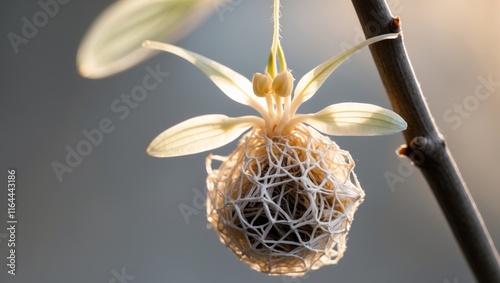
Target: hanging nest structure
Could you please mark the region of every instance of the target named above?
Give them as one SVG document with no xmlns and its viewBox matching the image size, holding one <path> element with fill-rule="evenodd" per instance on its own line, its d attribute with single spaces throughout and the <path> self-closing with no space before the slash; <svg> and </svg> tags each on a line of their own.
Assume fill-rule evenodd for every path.
<svg viewBox="0 0 500 283">
<path fill-rule="evenodd" d="M 363 200 L 364 194 L 353 171 L 354 161 L 348 152 L 339 148 L 337 144 L 307 125 L 299 124 L 290 135 L 268 137 L 260 128 L 256 128 L 242 138 L 236 150 L 227 157 L 211 155 L 207 157 L 207 189 L 207 219 L 223 243 L 241 260 L 255 270 L 272 275 L 300 276 L 311 270 L 317 269 L 325 265 L 338 263 L 346 248 L 347 235 L 356 209 Z M 219 170 L 212 169 L 212 160 L 222 161 Z"/>
</svg>

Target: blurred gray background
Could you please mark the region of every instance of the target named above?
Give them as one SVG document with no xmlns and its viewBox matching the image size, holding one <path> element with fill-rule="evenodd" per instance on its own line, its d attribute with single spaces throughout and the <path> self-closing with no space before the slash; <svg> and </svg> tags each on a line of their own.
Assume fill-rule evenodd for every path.
<svg viewBox="0 0 500 283">
<path fill-rule="evenodd" d="M 421 174 L 395 155 L 394 151 L 404 141 L 400 134 L 381 137 L 334 137 L 338 144 L 349 151 L 357 162 L 356 172 L 366 193 L 366 200 L 357 212 L 349 237 L 347 252 L 338 265 L 325 267 L 300 279 L 272 277 L 251 270 L 220 243 L 214 232 L 207 228 L 204 209 L 199 206 L 199 195 L 205 192 L 205 153 L 181 158 L 157 159 L 144 152 L 151 140 L 163 130 L 185 119 L 204 114 L 219 113 L 234 116 L 253 114 L 252 110 L 229 100 L 198 70 L 185 61 L 167 54 L 161 54 L 126 72 L 101 80 L 86 80 L 76 73 L 75 58 L 80 39 L 95 17 L 113 1 L 71 0 L 15 54 L 7 36 L 10 31 L 20 34 L 24 17 L 31 18 L 40 8 L 36 1 L 5 0 L 0 3 L 0 29 L 1 149 L 2 189 L 0 193 L 0 282 L 264 282 L 475 282 L 443 216 Z M 500 70 L 500 1 L 388 1 L 395 13 L 401 16 L 408 51 L 432 112 L 459 166 L 496 245 L 500 246 L 499 166 Z M 176 44 L 220 62 L 249 77 L 264 70 L 272 36 L 271 1 L 230 1 L 231 9 L 224 12 L 220 9 L 191 34 Z M 290 0 L 282 2 L 282 42 L 289 66 L 297 79 L 318 64 L 360 40 L 361 30 L 350 1 L 308 1 Z M 349 101 L 372 103 L 385 107 L 389 104 L 369 52 L 365 49 L 339 68 L 314 97 L 298 111 L 304 113 L 316 111 L 333 103 Z M 51 165 L 54 161 L 64 163 L 67 145 L 73 148 L 84 138 L 82 131 L 97 128 L 102 118 L 109 118 L 115 127 L 71 173 L 64 173 L 62 183 L 58 180 Z M 6 170 L 17 168 L 17 276 L 7 275 L 6 210 Z M 122 120 L 111 109 L 112 102 L 142 83 L 146 66 L 156 67 L 171 74 Z M 489 76 L 497 84 L 490 87 L 490 97 L 473 104 L 476 88 Z M 234 143 L 212 152 L 226 155 L 234 149 Z M 179 207 L 190 207 L 193 214 L 184 218 Z M 386 175 L 399 176 L 397 184 L 389 185 Z M 465 115 L 460 116 L 453 106 L 467 106 Z"/>
</svg>

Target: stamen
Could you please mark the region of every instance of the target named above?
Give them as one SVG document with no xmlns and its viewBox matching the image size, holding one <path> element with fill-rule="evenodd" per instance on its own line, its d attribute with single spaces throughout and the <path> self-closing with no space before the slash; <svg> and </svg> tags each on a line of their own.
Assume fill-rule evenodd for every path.
<svg viewBox="0 0 500 283">
<path fill-rule="evenodd" d="M 252 79 L 253 88 L 254 94 L 258 97 L 265 97 L 267 93 L 268 93 L 272 90 L 271 88 L 273 80 L 272 79 L 268 72 L 264 75 L 260 73 L 255 73 Z"/>
<path fill-rule="evenodd" d="M 286 70 L 277 75 L 272 82 L 272 88 L 278 96 L 283 97 L 288 97 L 291 95 L 293 88 L 293 83 L 294 79 L 290 71 Z"/>
<path fill-rule="evenodd" d="M 274 95 L 270 92 L 265 95 L 266 99 L 268 111 L 271 121 L 273 121 L 276 119 L 275 110 L 274 112 L 273 97 Z"/>
<path fill-rule="evenodd" d="M 276 102 L 277 114 L 277 118 L 280 122 L 282 119 L 283 114 L 282 97 L 278 95 L 277 94 L 276 92 L 273 93 L 275 93 L 274 97 Z"/>
</svg>

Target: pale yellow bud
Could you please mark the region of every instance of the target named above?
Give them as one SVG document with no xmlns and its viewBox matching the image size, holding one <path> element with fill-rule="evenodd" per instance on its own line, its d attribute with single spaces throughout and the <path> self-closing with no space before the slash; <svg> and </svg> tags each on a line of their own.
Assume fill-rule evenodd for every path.
<svg viewBox="0 0 500 283">
<path fill-rule="evenodd" d="M 272 88 L 277 95 L 283 97 L 287 97 L 291 95 L 293 89 L 293 85 L 294 79 L 290 71 L 286 70 L 278 74 L 274 79 L 272 83 Z"/>
<path fill-rule="evenodd" d="M 267 93 L 271 92 L 271 85 L 273 81 L 271 76 L 267 73 L 264 75 L 260 73 L 255 73 L 252 80 L 254 94 L 259 97 L 265 97 Z"/>
</svg>

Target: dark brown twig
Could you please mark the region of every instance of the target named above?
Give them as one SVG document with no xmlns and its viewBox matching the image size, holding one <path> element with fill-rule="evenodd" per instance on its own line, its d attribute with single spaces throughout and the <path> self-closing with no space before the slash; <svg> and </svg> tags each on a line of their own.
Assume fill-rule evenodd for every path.
<svg viewBox="0 0 500 283">
<path fill-rule="evenodd" d="M 428 182 L 448 222 L 463 253 L 477 280 L 485 283 L 500 282 L 500 260 L 497 252 L 476 206 L 447 147 L 443 138 L 438 131 L 424 98 L 408 57 L 401 35 L 398 39 L 379 42 L 370 46 L 371 52 L 394 110 L 402 116 L 408 123 L 408 128 L 404 133 L 407 145 L 400 148 L 400 154 L 407 156 L 418 166 Z M 384 0 L 352 0 L 355 9 L 367 39 L 382 34 L 401 31 L 401 22 L 398 16 L 394 18 Z"/>
</svg>

